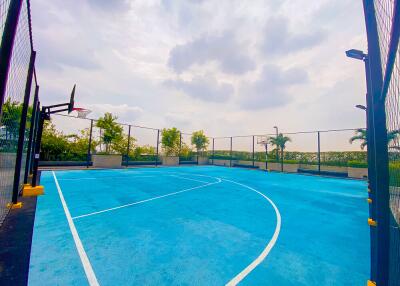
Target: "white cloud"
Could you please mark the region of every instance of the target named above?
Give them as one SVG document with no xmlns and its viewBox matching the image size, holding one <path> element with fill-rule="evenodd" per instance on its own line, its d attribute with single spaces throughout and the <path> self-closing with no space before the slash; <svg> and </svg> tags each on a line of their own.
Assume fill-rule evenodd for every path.
<svg viewBox="0 0 400 286">
<path fill-rule="evenodd" d="M 308 74 L 303 70 L 298 68 L 294 68 L 283 70 L 277 66 L 273 65 L 265 65 L 259 78 L 254 83 L 247 83 L 242 86 L 240 93 L 239 103 L 242 107 L 250 109 L 257 109 L 272 108 L 284 106 L 290 102 L 293 96 L 289 92 L 289 88 L 295 85 L 307 83 L 308 79 Z"/>
<path fill-rule="evenodd" d="M 171 50 L 168 64 L 175 72 L 180 73 L 190 68 L 192 65 L 197 64 L 201 65 L 211 61 L 217 62 L 223 72 L 231 74 L 242 74 L 252 70 L 256 67 L 254 61 L 247 55 L 245 47 L 240 45 L 232 32 L 226 32 L 220 35 L 204 36 L 189 42 L 183 45 L 179 45 Z"/>
<path fill-rule="evenodd" d="M 299 32 L 293 32 L 289 30 L 289 19 L 282 17 L 274 17 L 267 21 L 264 33 L 264 39 L 262 45 L 263 52 L 268 56 L 286 55 L 295 52 L 309 48 L 321 43 L 324 37 L 324 33 L 320 30 L 313 31 Z"/>
<path fill-rule="evenodd" d="M 135 106 L 129 106 L 126 104 L 117 105 L 107 104 L 84 104 L 85 108 L 90 109 L 92 112 L 91 116 L 95 118 L 102 116 L 107 112 L 110 112 L 118 117 L 120 122 L 132 122 L 138 118 L 139 117 L 140 117 L 143 112 L 142 108 Z"/>
<path fill-rule="evenodd" d="M 219 83 L 214 77 L 208 76 L 195 76 L 192 80 L 186 81 L 181 79 L 173 80 L 169 80 L 165 82 L 165 85 L 174 88 L 183 92 L 194 99 L 198 99 L 209 102 L 223 102 L 228 100 L 232 95 L 234 90 L 232 85 L 225 83 Z"/>
</svg>

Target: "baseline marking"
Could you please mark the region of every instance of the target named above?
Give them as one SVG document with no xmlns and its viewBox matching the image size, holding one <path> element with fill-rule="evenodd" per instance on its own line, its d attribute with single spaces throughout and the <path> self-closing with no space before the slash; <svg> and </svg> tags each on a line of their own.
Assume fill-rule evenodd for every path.
<svg viewBox="0 0 400 286">
<path fill-rule="evenodd" d="M 153 175 L 141 175 L 139 176 L 121 176 L 97 177 L 91 177 L 75 178 L 71 178 L 57 179 L 60 181 L 65 181 L 82 180 L 93 180 L 112 179 L 129 179 L 142 178 L 157 177 Z"/>
<path fill-rule="evenodd" d="M 63 208 L 68 222 L 69 226 L 71 232 L 82 264 L 88 281 L 90 286 L 99 286 L 99 284 L 88 257 L 85 251 L 82 243 L 79 236 L 68 208 L 65 200 L 54 171 L 52 171 L 53 176 Z"/>
<path fill-rule="evenodd" d="M 236 285 L 239 283 L 252 271 L 265 259 L 275 244 L 279 235 L 281 226 L 281 217 L 280 213 L 278 209 L 272 200 L 260 192 L 255 189 L 244 184 L 239 183 L 228 179 L 223 179 L 223 180 L 239 185 L 259 194 L 267 200 L 271 204 L 275 211 L 277 222 L 276 226 L 275 231 L 271 239 L 265 248 L 257 258 L 238 274 L 225 285 L 230 286 Z"/>
<path fill-rule="evenodd" d="M 194 187 L 187 189 L 170 193 L 164 195 L 158 196 L 140 201 L 135 202 L 107 209 L 78 216 L 76 216 L 72 218 L 73 220 L 86 217 L 103 213 L 116 210 L 119 209 L 128 207 L 144 203 L 151 201 L 156 200 L 167 197 L 172 196 L 183 193 L 202 188 L 216 184 L 220 183 L 222 180 L 218 178 L 216 178 L 218 181 L 199 186 Z"/>
</svg>

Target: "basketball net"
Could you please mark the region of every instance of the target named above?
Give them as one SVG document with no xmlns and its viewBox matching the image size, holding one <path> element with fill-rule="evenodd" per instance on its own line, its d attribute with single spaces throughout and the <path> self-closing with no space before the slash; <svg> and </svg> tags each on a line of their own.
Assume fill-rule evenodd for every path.
<svg viewBox="0 0 400 286">
<path fill-rule="evenodd" d="M 77 117 L 80 118 L 85 119 L 87 115 L 91 113 L 91 110 L 82 108 L 74 108 L 73 110 L 77 112 Z"/>
</svg>

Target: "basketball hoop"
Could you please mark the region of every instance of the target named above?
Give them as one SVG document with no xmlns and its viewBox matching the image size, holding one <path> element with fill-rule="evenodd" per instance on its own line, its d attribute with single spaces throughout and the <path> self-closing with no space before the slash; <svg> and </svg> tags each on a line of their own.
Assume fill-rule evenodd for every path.
<svg viewBox="0 0 400 286">
<path fill-rule="evenodd" d="M 267 136 L 257 136 L 257 144 L 261 145 L 265 145 L 264 146 L 268 144 L 269 142 L 269 137 Z"/>
<path fill-rule="evenodd" d="M 80 118 L 85 119 L 88 114 L 91 113 L 91 110 L 82 108 L 72 108 L 74 109 L 72 110 L 77 112 L 77 117 Z"/>
</svg>

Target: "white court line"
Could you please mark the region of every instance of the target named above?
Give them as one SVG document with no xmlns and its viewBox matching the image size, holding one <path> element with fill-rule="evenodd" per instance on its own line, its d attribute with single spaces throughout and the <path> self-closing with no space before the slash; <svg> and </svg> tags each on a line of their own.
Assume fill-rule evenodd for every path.
<svg viewBox="0 0 400 286">
<path fill-rule="evenodd" d="M 65 200 L 54 171 L 52 171 L 53 176 L 63 208 L 68 222 L 69 226 L 71 232 L 82 264 L 88 281 L 90 286 L 98 286 L 99 284 L 96 277 L 88 257 L 85 251 L 77 231 L 70 213 Z"/>
<path fill-rule="evenodd" d="M 265 259 L 271 250 L 274 246 L 278 238 L 280 232 L 281 224 L 281 216 L 279 211 L 273 201 L 263 194 L 255 189 L 243 184 L 227 179 L 223 179 L 223 180 L 239 185 L 257 193 L 263 197 L 271 204 L 275 211 L 277 223 L 274 233 L 271 239 L 265 248 L 257 258 L 238 274 L 225 285 L 230 286 L 236 285 L 239 283 L 252 271 Z"/>
<path fill-rule="evenodd" d="M 208 182 L 200 180 L 190 178 L 178 176 L 176 175 L 168 175 L 170 176 L 182 179 L 184 179 L 197 182 L 204 183 L 211 183 L 209 182 Z"/>
<path fill-rule="evenodd" d="M 93 180 L 110 179 L 120 179 L 124 178 L 131 179 L 138 178 L 142 178 L 157 177 L 153 175 L 141 175 L 139 176 L 126 176 L 106 177 L 92 177 L 74 178 L 70 178 L 58 179 L 59 181 L 74 180 Z"/>
<path fill-rule="evenodd" d="M 221 179 L 217 178 L 216 178 L 218 181 L 199 186 L 194 187 L 171 193 L 151 198 L 144 200 L 131 203 L 107 209 L 78 216 L 73 217 L 72 219 L 77 219 L 90 216 L 115 210 L 128 207 L 131 206 L 140 204 L 151 201 L 156 200 L 167 197 L 190 191 L 197 189 L 203 188 L 212 185 L 217 184 L 221 182 Z"/>
</svg>

